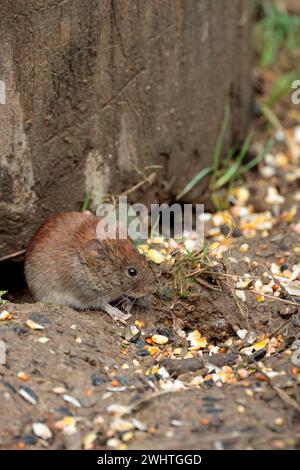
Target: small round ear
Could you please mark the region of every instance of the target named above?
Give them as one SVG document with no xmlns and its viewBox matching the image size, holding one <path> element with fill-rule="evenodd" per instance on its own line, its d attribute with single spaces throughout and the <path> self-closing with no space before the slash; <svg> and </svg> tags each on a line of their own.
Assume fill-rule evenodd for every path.
<svg viewBox="0 0 300 470">
<path fill-rule="evenodd" d="M 90 253 L 92 253 L 99 258 L 105 258 L 105 247 L 103 241 L 102 241 L 98 239 L 92 239 L 87 243 L 86 248 Z"/>
</svg>

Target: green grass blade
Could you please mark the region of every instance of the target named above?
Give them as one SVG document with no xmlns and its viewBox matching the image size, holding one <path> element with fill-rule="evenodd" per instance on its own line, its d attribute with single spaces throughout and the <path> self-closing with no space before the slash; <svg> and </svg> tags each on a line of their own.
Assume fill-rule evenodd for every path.
<svg viewBox="0 0 300 470">
<path fill-rule="evenodd" d="M 226 104 L 224 108 L 224 112 L 222 121 L 220 129 L 216 143 L 213 156 L 212 172 L 213 174 L 212 178 L 214 178 L 214 176 L 220 165 L 221 154 L 224 137 L 228 125 L 230 114 L 230 108 L 228 104 Z"/>
<path fill-rule="evenodd" d="M 179 200 L 189 192 L 203 179 L 212 171 L 212 168 L 210 167 L 206 167 L 196 174 L 184 188 L 176 197 L 176 200 Z"/>
<path fill-rule="evenodd" d="M 291 91 L 291 85 L 293 81 L 297 79 L 300 75 L 300 69 L 298 66 L 296 69 L 288 73 L 281 76 L 277 79 L 272 87 L 267 100 L 267 106 L 271 107 L 282 97 L 288 95 Z"/>
<path fill-rule="evenodd" d="M 227 153 L 226 157 L 223 159 L 222 164 L 225 168 L 226 166 L 226 165 L 230 163 L 231 160 L 237 149 L 237 145 L 236 144 L 232 146 Z"/>
<path fill-rule="evenodd" d="M 89 206 L 92 196 L 92 194 L 90 193 L 88 193 L 85 198 L 82 205 L 81 212 L 83 212 L 87 210 L 88 210 Z"/>
<path fill-rule="evenodd" d="M 8 291 L 6 290 L 0 290 L 0 305 L 3 305 L 8 302 L 7 300 L 2 298 L 4 295 L 8 293 Z"/>
<path fill-rule="evenodd" d="M 225 185 L 235 177 L 238 170 L 242 164 L 244 158 L 249 148 L 251 140 L 251 136 L 250 133 L 244 141 L 243 145 L 239 154 L 234 162 L 228 169 L 217 181 L 214 186 L 214 189 L 218 189 Z"/>
<path fill-rule="evenodd" d="M 276 32 L 270 31 L 267 32 L 272 34 L 269 34 L 265 38 L 264 48 L 263 48 L 261 60 L 261 66 L 265 68 L 269 67 L 273 62 L 276 56 L 281 42 L 283 38 L 283 35 L 281 31 Z"/>
<path fill-rule="evenodd" d="M 274 138 L 270 138 L 263 148 L 261 152 L 253 159 L 248 163 L 241 168 L 238 173 L 238 177 L 245 173 L 257 165 L 264 158 L 266 154 L 270 152 L 275 143 L 275 139 Z"/>
</svg>

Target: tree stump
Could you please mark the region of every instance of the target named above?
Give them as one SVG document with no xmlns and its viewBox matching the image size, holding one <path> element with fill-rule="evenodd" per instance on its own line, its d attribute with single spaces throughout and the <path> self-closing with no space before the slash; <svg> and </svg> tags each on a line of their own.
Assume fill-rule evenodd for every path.
<svg viewBox="0 0 300 470">
<path fill-rule="evenodd" d="M 91 194 L 95 206 L 109 193 L 117 194 L 130 188 L 151 173 L 157 172 L 152 184 L 144 184 L 131 198 L 149 202 L 173 199 L 195 173 L 210 163 L 223 114 L 225 102 L 230 104 L 231 117 L 226 136 L 226 145 L 246 134 L 251 98 L 251 1 L 243 0 L 6 0 L 0 4 L 0 81 L 5 84 L 5 103 L 0 102 L 0 257 L 25 247 L 32 234 L 47 217 L 61 210 L 79 210 L 87 194 Z M 201 186 L 189 195 L 190 200 L 201 202 Z"/>
</svg>

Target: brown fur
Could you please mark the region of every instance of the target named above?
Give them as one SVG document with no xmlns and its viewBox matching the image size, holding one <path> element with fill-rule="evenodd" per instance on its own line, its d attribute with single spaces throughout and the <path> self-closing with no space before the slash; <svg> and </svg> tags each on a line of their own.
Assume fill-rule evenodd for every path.
<svg viewBox="0 0 300 470">
<path fill-rule="evenodd" d="M 100 308 L 105 304 L 126 296 L 135 297 L 142 297 L 153 291 L 155 286 L 154 276 L 146 260 L 138 251 L 130 240 L 112 239 L 96 240 L 96 229 L 99 219 L 92 215 L 73 212 L 65 212 L 52 217 L 36 232 L 27 249 L 25 263 L 25 274 L 30 291 L 36 300 L 68 305 L 82 310 L 96 308 Z M 128 274 L 128 267 L 135 267 L 138 272 L 137 276 L 131 278 Z"/>
</svg>

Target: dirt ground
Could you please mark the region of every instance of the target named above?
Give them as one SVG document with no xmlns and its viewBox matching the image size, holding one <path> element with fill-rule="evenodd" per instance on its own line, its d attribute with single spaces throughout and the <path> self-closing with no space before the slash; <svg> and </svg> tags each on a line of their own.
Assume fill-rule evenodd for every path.
<svg viewBox="0 0 300 470">
<path fill-rule="evenodd" d="M 247 314 L 240 310 L 229 289 L 218 292 L 202 285 L 191 298 L 175 300 L 169 290 L 170 300 L 154 297 L 149 305 L 133 307 L 133 315 L 126 326 L 118 325 L 102 312 L 78 313 L 69 308 L 38 304 L 6 304 L 5 309 L 14 315 L 10 320 L 0 322 L 0 339 L 5 342 L 7 349 L 6 364 L 0 366 L 0 448 L 53 449 L 95 448 L 164 449 L 275 449 L 300 447 L 300 413 L 299 374 L 291 361 L 291 345 L 300 335 L 297 306 L 274 300 L 258 303 L 252 294 L 247 294 Z M 210 344 L 221 345 L 239 329 L 269 334 L 282 333 L 280 347 L 270 357 L 251 357 L 250 362 L 244 359 L 231 363 L 232 370 L 248 369 L 247 377 L 231 383 L 216 384 L 209 377 L 207 368 L 203 365 L 185 369 L 186 360 L 180 361 L 161 355 L 153 358 L 144 348 L 146 339 L 157 333 L 169 337 L 168 345 L 158 346 L 162 350 L 182 348 L 181 358 L 188 350 L 187 339 L 179 336 L 178 331 L 190 331 L 196 327 Z M 290 255 L 289 263 L 296 262 L 288 247 L 296 244 L 295 236 L 285 234 L 283 226 L 268 239 L 253 239 L 248 242 L 250 263 L 242 262 L 230 263 L 231 273 L 243 275 L 256 260 L 255 273 L 259 274 L 270 258 L 274 261 Z M 145 334 L 124 343 L 130 327 L 137 320 L 145 323 L 140 329 Z M 156 371 L 148 373 L 157 363 L 172 375 L 164 379 L 173 385 L 163 391 L 159 385 L 164 378 Z M 240 258 L 240 239 L 236 238 L 222 262 Z M 45 423 L 52 437 L 42 438 L 33 433 L 32 423 Z M 33 330 L 25 323 L 29 318 L 41 326 L 43 330 Z M 262 372 L 260 360 L 274 374 L 269 377 Z M 19 394 L 22 388 L 30 395 L 32 403 Z M 190 381 L 199 376 L 207 378 L 199 385 Z M 173 362 L 182 363 L 182 369 L 173 371 Z M 207 350 L 203 349 L 204 363 L 210 362 Z M 66 401 L 66 395 L 78 400 L 73 404 Z M 285 246 L 280 246 L 280 237 L 284 238 Z M 119 409 L 118 405 L 125 405 L 128 409 Z M 285 329 L 280 327 L 289 320 Z"/>
</svg>

